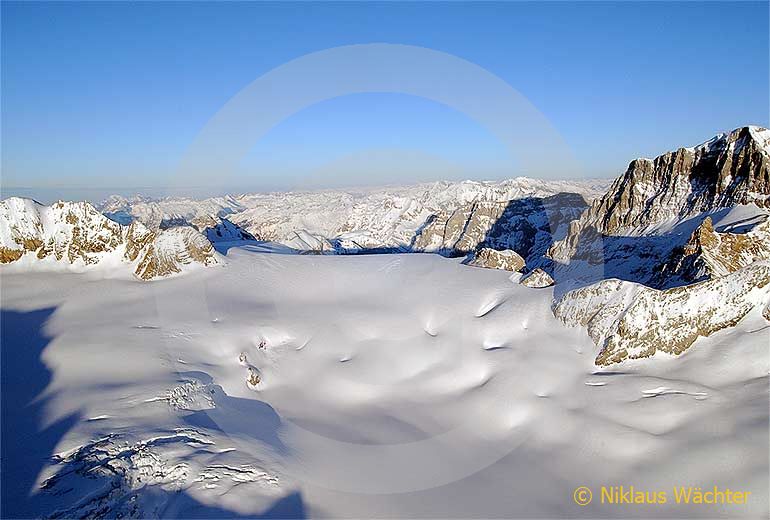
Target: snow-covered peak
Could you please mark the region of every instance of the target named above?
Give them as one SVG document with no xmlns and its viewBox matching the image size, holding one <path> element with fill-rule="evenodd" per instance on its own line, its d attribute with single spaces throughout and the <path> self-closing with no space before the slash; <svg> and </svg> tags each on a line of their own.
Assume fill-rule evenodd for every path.
<svg viewBox="0 0 770 520">
<path fill-rule="evenodd" d="M 13 264 L 16 269 L 71 270 L 79 271 L 96 267 L 111 269 L 118 265 L 152 265 L 152 268 L 136 268 L 136 275 L 145 280 L 182 272 L 182 266 L 197 264 L 207 266 L 222 262 L 208 240 L 192 228 L 152 232 L 139 222 L 124 226 L 106 217 L 87 202 L 58 201 L 50 206 L 45 206 L 30 199 L 15 197 L 0 201 L 0 264 Z"/>
<path fill-rule="evenodd" d="M 145 280 L 176 275 L 196 268 L 214 266 L 222 263 L 221 256 L 215 252 L 211 243 L 202 235 L 191 227 L 176 227 L 159 231 L 138 264 L 135 272 L 138 277 Z"/>
<path fill-rule="evenodd" d="M 566 262 L 579 252 L 582 234 L 586 239 L 601 236 L 638 236 L 668 232 L 681 223 L 698 215 L 733 206 L 753 204 L 761 208 L 770 208 L 770 147 L 770 131 L 763 128 L 747 126 L 716 136 L 703 144 L 666 153 L 652 160 L 632 162 L 625 173 L 616 180 L 604 196 L 596 200 L 571 229 L 569 235 L 551 248 L 552 258 Z M 587 252 L 596 249 L 591 247 L 581 247 Z M 603 254 L 601 260 L 609 255 Z"/>
<path fill-rule="evenodd" d="M 693 153 L 703 153 L 708 154 L 721 152 L 730 148 L 734 151 L 738 151 L 746 144 L 753 141 L 757 145 L 758 149 L 766 153 L 770 153 L 770 130 L 753 124 L 748 126 L 740 127 L 728 132 L 723 132 L 718 134 L 706 141 L 695 146 L 684 148 Z"/>
<path fill-rule="evenodd" d="M 233 226 L 261 239 L 302 247 L 305 241 L 296 239 L 298 235 L 315 237 L 312 244 L 329 241 L 342 244 L 344 249 L 383 248 L 403 250 L 414 244 L 420 231 L 431 218 L 450 214 L 477 203 L 499 204 L 501 212 L 509 201 L 528 198 L 544 198 L 563 192 L 576 193 L 589 201 L 601 194 L 609 182 L 604 180 L 557 181 L 520 177 L 501 181 L 441 181 L 411 185 L 246 194 L 198 200 L 182 198 L 169 198 L 131 202 L 127 199 L 115 198 L 102 202 L 100 209 L 114 219 L 126 224 L 136 218 L 152 228 L 189 223 L 203 231 L 199 223 L 212 218 L 225 219 Z M 225 236 L 233 232 L 225 222 L 218 230 Z M 210 240 L 220 240 L 216 233 L 208 235 Z"/>
</svg>

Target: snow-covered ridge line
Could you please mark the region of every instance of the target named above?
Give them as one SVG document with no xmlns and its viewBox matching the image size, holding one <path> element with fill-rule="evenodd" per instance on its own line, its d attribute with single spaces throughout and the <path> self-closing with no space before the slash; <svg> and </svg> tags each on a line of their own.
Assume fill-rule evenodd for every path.
<svg viewBox="0 0 770 520">
<path fill-rule="evenodd" d="M 770 208 L 770 130 L 747 126 L 719 135 L 699 146 L 692 148 L 683 148 L 663 154 L 653 160 L 635 160 L 630 163 L 626 172 L 613 182 L 606 194 L 595 200 L 579 220 L 571 224 L 567 236 L 550 248 L 549 257 L 564 263 L 579 257 L 593 263 L 604 261 L 608 254 L 597 240 L 601 237 L 635 237 L 665 233 L 687 219 L 723 208 L 753 204 L 760 208 Z"/>
<path fill-rule="evenodd" d="M 554 315 L 568 326 L 586 326 L 589 335 L 601 349 L 596 359 L 596 365 L 609 365 L 631 359 L 647 358 L 659 352 L 678 355 L 690 348 L 699 337 L 707 337 L 723 329 L 733 327 L 754 309 L 761 309 L 766 320 L 770 320 L 770 261 L 759 261 L 726 276 L 691 285 L 661 291 L 631 282 L 609 279 L 565 294 L 554 306 Z"/>
<path fill-rule="evenodd" d="M 566 238 L 553 244 L 547 254 L 585 286 L 562 295 L 554 305 L 554 315 L 569 326 L 584 326 L 600 350 L 595 362 L 601 366 L 651 356 L 659 352 L 678 355 L 690 348 L 697 339 L 737 325 L 752 310 L 762 307 L 765 318 L 770 320 L 770 273 L 768 237 L 770 213 L 770 131 L 757 127 L 744 127 L 718 136 L 696 147 L 678 149 L 651 160 L 633 160 L 625 174 L 617 179 L 604 196 L 594 201 L 578 220 L 570 223 Z"/>
<path fill-rule="evenodd" d="M 112 197 L 98 206 L 107 216 L 127 222 L 136 219 L 152 228 L 162 226 L 165 222 L 184 221 L 191 222 L 206 217 L 226 217 L 235 225 L 258 238 L 278 242 L 301 249 L 304 242 L 320 243 L 337 240 L 340 249 L 350 253 L 357 249 L 412 249 L 429 218 L 447 219 L 457 211 L 469 212 L 475 203 L 500 207 L 495 213 L 501 213 L 508 201 L 532 198 L 540 199 L 563 193 L 575 193 L 589 201 L 601 194 L 609 182 L 604 180 L 566 181 L 532 179 L 521 177 L 501 181 L 472 181 L 452 182 L 444 181 L 412 185 L 330 190 L 280 192 L 247 194 L 198 200 L 182 198 L 157 199 Z M 445 249 L 445 244 L 427 245 L 433 238 L 424 237 L 421 241 L 430 250 Z"/>
<path fill-rule="evenodd" d="M 198 267 L 206 267 L 224 263 L 221 257 L 206 238 L 190 227 L 181 227 L 152 231 L 139 222 L 124 226 L 107 218 L 87 202 L 58 202 L 47 207 L 29 199 L 13 197 L 0 202 L 0 264 L 9 264 L 22 270 L 84 271 L 97 268 L 110 269 L 129 267 L 138 279 L 147 280 L 177 275 Z"/>
</svg>

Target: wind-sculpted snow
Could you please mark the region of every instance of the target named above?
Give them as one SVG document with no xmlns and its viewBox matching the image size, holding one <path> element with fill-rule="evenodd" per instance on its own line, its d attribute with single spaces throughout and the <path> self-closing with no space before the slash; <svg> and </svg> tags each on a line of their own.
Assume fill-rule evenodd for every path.
<svg viewBox="0 0 770 520">
<path fill-rule="evenodd" d="M 591 338 L 601 349 L 595 360 L 598 365 L 608 365 L 626 360 L 649 357 L 659 352 L 678 355 L 692 346 L 698 339 L 735 325 L 754 309 L 763 310 L 770 302 L 770 262 L 756 262 L 729 275 L 696 284 L 661 291 L 630 282 L 608 280 L 567 293 L 555 304 L 554 315 L 568 326 L 585 326 Z"/>
<path fill-rule="evenodd" d="M 28 199 L 10 198 L 0 202 L 0 264 L 10 264 L 21 270 L 70 270 L 81 271 L 99 267 L 106 273 L 120 274 L 121 270 L 132 270 L 138 278 L 145 280 L 166 277 L 199 266 L 205 267 L 221 264 L 222 260 L 207 239 L 192 228 L 174 228 L 152 231 L 139 222 L 124 226 L 104 216 L 87 202 L 58 202 L 50 206 L 44 206 Z"/>
<path fill-rule="evenodd" d="M 633 509 L 639 517 L 767 517 L 770 511 L 767 385 L 770 372 L 770 262 L 767 258 L 767 131 L 750 127 L 652 161 L 637 161 L 610 193 L 589 207 L 596 184 L 515 179 L 498 183 L 466 182 L 354 190 L 258 194 L 208 199 L 111 199 L 102 206 L 109 220 L 86 203 L 60 203 L 48 209 L 24 198 L 0 202 L 0 258 L 2 262 L 3 374 L 31 384 L 18 402 L 3 400 L 3 445 L 35 447 L 33 458 L 23 450 L 3 450 L 3 475 L 12 467 L 22 477 L 3 513 L 10 517 L 483 517 L 596 517 L 617 514 L 596 501 L 582 508 L 572 501 L 576 486 L 634 485 L 651 491 L 695 483 L 751 492 L 752 500 L 740 508 L 718 504 L 706 511 L 673 502 Z M 159 284 L 126 283 L 120 268 L 143 279 L 172 278 Z M 326 255 L 336 253 L 423 251 L 445 254 Z M 596 278 L 571 276 L 594 261 Z M 215 264 L 223 267 L 173 276 Z M 564 325 L 588 328 L 587 336 Z"/>
<path fill-rule="evenodd" d="M 2 272 L 2 308 L 18 318 L 39 308 L 51 309 L 36 324 L 3 318 L 3 368 L 40 383 L 30 400 L 45 405 L 38 422 L 24 404 L 3 410 L 3 440 L 25 448 L 3 452 L 3 468 L 33 463 L 29 487 L 3 504 L 6 517 L 293 517 L 486 518 L 604 516 L 607 505 L 576 506 L 572 498 L 575 487 L 628 483 L 649 490 L 694 483 L 751 491 L 751 501 L 743 506 L 717 505 L 707 511 L 714 516 L 765 518 L 768 512 L 768 378 L 767 323 L 757 308 L 732 327 L 699 339 L 684 359 L 674 362 L 655 356 L 635 365 L 606 369 L 594 365 L 597 349 L 589 337 L 562 326 L 551 312 L 552 288 L 525 288 L 505 270 L 469 268 L 458 258 L 411 254 L 343 256 L 268 254 L 246 245 L 228 250 L 228 265 L 151 285 L 116 279 L 91 279 L 82 274 Z M 723 279 L 733 286 L 726 292 L 714 285 L 679 303 L 699 308 L 759 279 L 740 270 Z M 704 511 L 672 503 L 635 509 L 641 517 L 681 518 Z M 652 291 L 636 285 L 614 282 L 633 289 L 614 313 L 649 320 L 632 296 Z M 24 338 L 40 335 L 39 353 L 15 362 L 8 352 L 30 353 Z M 644 296 L 657 311 L 670 309 L 656 292 Z M 29 446 L 40 446 L 41 457 L 27 455 Z M 746 300 L 761 301 L 758 288 Z M 619 301 L 627 292 L 613 289 Z"/>
</svg>

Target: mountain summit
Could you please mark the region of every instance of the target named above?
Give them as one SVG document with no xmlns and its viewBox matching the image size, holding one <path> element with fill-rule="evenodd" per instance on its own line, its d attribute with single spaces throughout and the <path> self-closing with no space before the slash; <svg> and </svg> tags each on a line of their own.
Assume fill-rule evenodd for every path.
<svg viewBox="0 0 770 520">
<path fill-rule="evenodd" d="M 599 236 L 638 236 L 653 232 L 659 233 L 671 229 L 679 222 L 702 213 L 738 205 L 753 204 L 761 208 L 770 208 L 770 130 L 754 126 L 746 126 L 714 137 L 698 146 L 667 152 L 654 159 L 636 159 L 630 163 L 625 173 L 614 182 L 604 196 L 595 200 L 579 219 L 571 224 L 567 236 L 552 246 L 548 254 L 555 260 L 568 261 L 576 256 L 591 261 L 602 261 L 593 242 Z"/>
<path fill-rule="evenodd" d="M 87 202 L 58 202 L 50 206 L 44 206 L 30 199 L 13 197 L 0 202 L 0 264 L 23 264 L 32 269 L 55 270 L 82 270 L 93 267 L 129 264 L 138 278 L 148 280 L 174 275 L 198 266 L 205 267 L 220 264 L 223 260 L 206 238 L 190 227 L 152 231 L 139 222 L 124 226 L 107 218 Z"/>
</svg>

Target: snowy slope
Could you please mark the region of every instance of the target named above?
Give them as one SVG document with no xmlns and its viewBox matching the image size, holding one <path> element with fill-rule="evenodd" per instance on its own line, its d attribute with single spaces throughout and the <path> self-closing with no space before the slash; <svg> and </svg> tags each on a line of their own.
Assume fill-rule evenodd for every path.
<svg viewBox="0 0 770 520">
<path fill-rule="evenodd" d="M 551 312 L 552 289 L 530 289 L 510 280 L 507 271 L 473 268 L 437 255 L 306 256 L 259 253 L 247 246 L 229 249 L 226 269 L 206 269 L 156 285 L 111 279 L 82 283 L 83 275 L 2 273 L 3 329 L 3 376 L 4 422 L 3 439 L 25 450 L 4 450 L 3 468 L 13 499 L 4 503 L 4 516 L 95 516 L 213 518 L 230 516 L 442 518 L 455 517 L 616 517 L 617 509 L 595 502 L 582 508 L 571 499 L 575 487 L 632 484 L 641 490 L 669 490 L 676 485 L 720 486 L 752 492 L 746 505 L 716 505 L 706 510 L 709 517 L 766 517 L 768 513 L 768 322 L 757 312 L 749 312 L 737 326 L 700 339 L 677 360 L 656 357 L 602 370 L 593 365 L 598 350 L 587 337 L 561 326 Z M 666 505 L 636 506 L 634 514 L 647 518 L 703 516 L 703 506 L 676 505 L 672 499 Z"/>
</svg>

